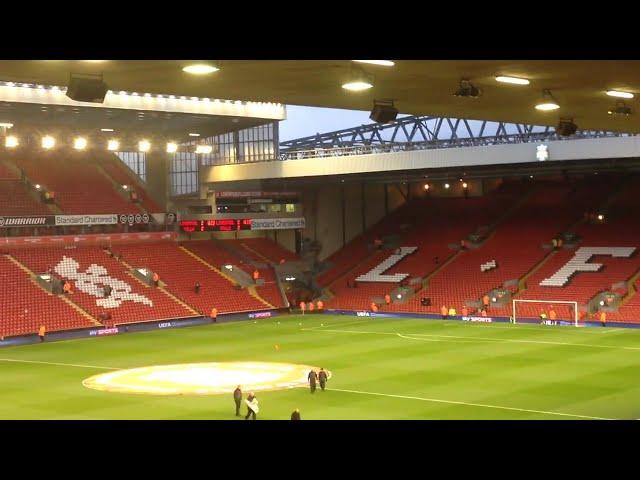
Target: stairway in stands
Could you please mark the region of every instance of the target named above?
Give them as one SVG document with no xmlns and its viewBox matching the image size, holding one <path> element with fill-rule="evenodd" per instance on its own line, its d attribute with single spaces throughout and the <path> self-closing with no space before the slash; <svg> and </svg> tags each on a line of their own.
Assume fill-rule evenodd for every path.
<svg viewBox="0 0 640 480">
<path fill-rule="evenodd" d="M 640 256 L 636 254 L 629 258 L 616 258 L 606 255 L 594 256 L 589 263 L 599 263 L 604 266 L 597 272 L 581 272 L 574 275 L 564 287 L 541 287 L 540 282 L 554 274 L 574 256 L 576 250 L 560 250 L 533 275 L 528 280 L 527 287 L 518 298 L 529 299 L 552 299 L 579 302 L 583 314 L 588 302 L 598 293 L 612 289 L 613 284 L 620 282 L 627 282 L 635 276 L 640 268 Z M 622 186 L 603 178 L 594 185 L 593 194 L 597 197 L 594 192 L 610 193 L 607 199 L 591 211 L 606 212 L 606 221 L 593 223 L 581 220 L 575 227 L 574 232 L 581 238 L 578 247 L 633 247 L 640 251 L 640 223 L 637 213 L 637 193 L 640 188 L 640 180 L 632 179 Z M 640 321 L 640 298 L 631 291 L 618 312 L 607 313 L 610 320 L 625 319 L 632 321 Z M 536 316 L 540 307 L 540 306 L 523 307 L 522 314 Z"/>
<path fill-rule="evenodd" d="M 250 275 L 253 271 L 253 265 L 247 268 L 246 264 L 239 265 L 238 259 L 234 259 L 230 256 L 229 251 L 219 248 L 218 242 L 202 241 L 191 241 L 184 242 L 180 248 L 200 262 L 226 279 L 230 283 L 235 285 L 235 282 L 221 270 L 213 266 L 216 264 L 233 264 L 242 268 Z M 251 286 L 247 288 L 247 293 L 258 301 L 263 304 L 262 308 L 278 308 L 282 306 L 283 302 L 273 276 L 269 278 L 270 283 L 257 287 Z M 263 274 L 271 270 L 262 269 Z"/>
<path fill-rule="evenodd" d="M 137 194 L 140 200 L 139 207 L 143 212 L 150 213 L 159 213 L 165 211 L 148 193 L 144 184 L 136 174 L 128 167 L 114 154 L 101 154 L 95 161 L 98 172 L 111 182 L 115 190 L 121 191 L 123 185 L 127 185 L 133 189 Z"/>
<path fill-rule="evenodd" d="M 146 267 L 158 273 L 167 290 L 203 315 L 208 315 L 212 308 L 217 308 L 219 313 L 223 313 L 258 310 L 267 308 L 263 302 L 253 297 L 246 291 L 237 289 L 219 272 L 180 249 L 178 245 L 171 242 L 158 242 L 158 243 L 135 245 L 120 245 L 113 251 L 122 254 L 124 259 L 135 267 Z M 200 282 L 201 288 L 199 293 L 195 293 L 195 282 Z"/>
<path fill-rule="evenodd" d="M 80 246 L 72 248 L 57 247 L 53 248 L 40 247 L 36 248 L 16 249 L 11 252 L 12 256 L 35 272 L 45 272 L 51 268 L 58 277 L 69 279 L 72 285 L 73 294 L 67 297 L 95 319 L 100 318 L 101 314 L 110 313 L 112 318 L 102 323 L 115 324 L 196 316 L 195 311 L 185 308 L 167 296 L 160 290 L 144 284 L 131 275 L 128 268 L 99 247 L 87 246 Z M 105 283 L 100 277 L 110 276 L 119 282 L 121 286 L 113 288 L 112 298 L 116 298 L 116 292 L 128 290 L 137 297 L 110 305 L 105 305 L 102 296 L 102 289 Z M 76 271 L 90 275 L 96 289 L 90 293 L 84 292 L 72 278 L 57 271 L 56 265 L 68 265 L 70 269 L 74 262 L 78 263 Z M 87 289 L 94 290 L 90 284 Z"/>
<path fill-rule="evenodd" d="M 12 154 L 10 160 L 23 170 L 31 182 L 39 184 L 51 191 L 55 192 L 56 203 L 66 214 L 135 213 L 142 213 L 141 209 L 131 202 L 121 196 L 112 183 L 99 172 L 95 163 L 91 161 L 91 153 L 81 152 L 36 152 L 27 151 Z"/>
<path fill-rule="evenodd" d="M 479 227 L 492 225 L 509 210 L 508 206 L 512 205 L 528 194 L 527 190 L 518 182 L 505 182 L 501 188 L 482 197 L 456 198 L 426 198 L 414 200 L 390 219 L 394 225 L 411 224 L 410 228 L 400 234 L 402 246 L 417 246 L 418 250 L 390 268 L 385 274 L 407 273 L 411 277 L 423 279 L 437 278 L 436 271 L 442 271 L 442 265 L 448 263 L 451 258 L 457 255 L 460 240 L 472 233 Z M 327 302 L 327 306 L 333 308 L 363 309 L 368 308 L 373 297 L 382 297 L 399 286 L 395 283 L 358 282 L 358 288 L 348 288 L 346 284 L 347 280 L 352 281 L 387 258 L 392 251 L 387 250 L 366 255 L 356 268 L 352 268 L 339 284 L 332 284 L 334 297 Z M 384 309 L 396 310 L 423 311 L 419 303 L 419 295 L 404 304 L 392 305 Z M 344 251 L 353 249 L 349 245 Z M 399 228 L 391 233 L 401 232 Z M 367 247 L 360 246 L 361 250 Z"/>
<path fill-rule="evenodd" d="M 56 295 L 47 292 L 33 281 L 27 268 L 7 255 L 0 255 L 0 308 L 2 315 L 0 322 L 0 336 L 35 334 L 42 324 L 49 331 L 94 327 L 96 323 L 95 319 L 90 319 Z"/>
<path fill-rule="evenodd" d="M 422 292 L 420 296 L 431 297 L 432 307 L 421 307 L 416 301 L 409 307 L 410 311 L 428 311 L 435 314 L 441 305 L 452 306 L 458 311 L 468 302 L 478 300 L 492 289 L 501 287 L 506 280 L 518 280 L 544 259 L 550 253 L 542 245 L 579 220 L 587 209 L 594 208 L 607 198 L 610 193 L 606 186 L 594 191 L 591 182 L 582 182 L 574 187 L 561 181 L 538 183 L 534 194 L 522 205 L 496 230 L 495 234 L 478 249 L 465 251 L 445 269 L 441 270 L 431 281 L 428 288 Z M 491 260 L 496 260 L 498 267 L 490 271 L 480 272 L 480 265 Z M 509 308 L 500 309 L 491 307 L 493 313 L 508 314 Z M 398 305 L 396 309 L 407 309 L 406 305 Z"/>
</svg>

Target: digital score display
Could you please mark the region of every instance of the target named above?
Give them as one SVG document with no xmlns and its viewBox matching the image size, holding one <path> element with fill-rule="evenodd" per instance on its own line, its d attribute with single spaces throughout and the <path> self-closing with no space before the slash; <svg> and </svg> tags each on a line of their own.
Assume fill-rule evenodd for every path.
<svg viewBox="0 0 640 480">
<path fill-rule="evenodd" d="M 186 220 L 180 221 L 180 227 L 182 231 L 189 233 L 196 232 L 219 231 L 223 232 L 230 231 L 251 230 L 251 219 L 217 219 L 213 220 Z"/>
</svg>

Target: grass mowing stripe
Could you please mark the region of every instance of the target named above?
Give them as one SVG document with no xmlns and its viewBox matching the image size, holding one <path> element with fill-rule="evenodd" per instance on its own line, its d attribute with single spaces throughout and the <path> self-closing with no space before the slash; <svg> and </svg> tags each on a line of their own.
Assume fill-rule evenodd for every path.
<svg viewBox="0 0 640 480">
<path fill-rule="evenodd" d="M 603 348 L 631 350 L 640 350 L 640 347 L 633 347 L 609 345 L 602 345 L 562 342 L 534 340 L 501 339 L 495 338 L 467 336 L 443 335 L 433 334 L 411 333 L 407 333 L 403 334 L 420 337 L 448 338 L 468 340 L 470 343 L 474 341 L 504 343 L 520 343 L 539 344 L 565 346 L 570 346 L 594 348 Z M 381 332 L 349 330 L 326 329 L 313 330 L 317 332 L 326 332 L 345 333 L 362 334 L 389 335 L 398 336 L 400 332 Z M 310 330 L 304 328 L 300 330 Z"/>
<path fill-rule="evenodd" d="M 120 370 L 120 368 L 101 366 L 88 365 L 53 362 L 26 360 L 18 359 L 0 358 L 0 361 L 9 362 L 22 363 L 39 364 L 59 366 L 66 366 L 82 368 L 104 369 L 111 370 Z"/>
<path fill-rule="evenodd" d="M 596 420 L 612 420 L 614 419 L 607 418 L 583 415 L 560 412 L 547 411 L 503 406 L 476 403 L 450 400 L 426 398 L 424 397 L 409 396 L 390 394 L 375 392 L 369 392 L 345 389 L 331 388 L 331 391 L 335 391 L 348 393 L 386 397 L 422 401 L 428 402 L 450 404 L 470 406 L 486 408 L 498 409 L 516 411 L 540 414 L 562 416 Z"/>
</svg>

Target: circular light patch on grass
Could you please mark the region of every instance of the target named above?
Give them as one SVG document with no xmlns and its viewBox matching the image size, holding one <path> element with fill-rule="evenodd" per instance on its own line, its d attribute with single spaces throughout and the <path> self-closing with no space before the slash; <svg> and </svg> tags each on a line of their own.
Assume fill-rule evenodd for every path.
<svg viewBox="0 0 640 480">
<path fill-rule="evenodd" d="M 152 366 L 108 372 L 87 378 L 82 382 L 85 387 L 102 391 L 158 395 L 209 395 L 233 392 L 237 385 L 241 385 L 243 392 L 275 390 L 291 388 L 308 384 L 307 375 L 311 369 L 318 371 L 318 367 L 297 364 L 261 362 L 214 362 L 212 363 L 198 363 Z M 332 373 L 327 371 L 329 378 Z"/>
</svg>

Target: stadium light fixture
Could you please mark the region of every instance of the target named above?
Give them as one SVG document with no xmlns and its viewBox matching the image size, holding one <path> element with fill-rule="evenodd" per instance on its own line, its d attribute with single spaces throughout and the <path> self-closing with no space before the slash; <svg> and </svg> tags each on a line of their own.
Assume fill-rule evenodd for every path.
<svg viewBox="0 0 640 480">
<path fill-rule="evenodd" d="M 388 60 L 352 60 L 355 62 L 369 64 L 381 66 L 392 67 L 395 65 L 395 62 Z"/>
<path fill-rule="evenodd" d="M 202 64 L 194 64 L 183 67 L 184 72 L 196 75 L 203 75 L 213 73 L 221 69 L 217 66 L 209 64 L 205 64 L 201 63 Z"/>
<path fill-rule="evenodd" d="M 112 128 L 101 128 L 101 132 L 112 132 L 115 130 Z"/>
<path fill-rule="evenodd" d="M 212 146 L 210 145 L 198 145 L 196 148 L 195 153 L 198 154 L 210 154 L 212 151 Z"/>
<path fill-rule="evenodd" d="M 119 148 L 119 141 L 114 139 L 108 141 L 107 148 L 110 151 L 117 151 Z"/>
<path fill-rule="evenodd" d="M 141 152 L 147 152 L 150 150 L 151 146 L 150 142 L 146 140 L 143 140 L 138 143 L 138 150 Z"/>
<path fill-rule="evenodd" d="M 366 81 L 351 81 L 344 83 L 342 86 L 343 89 L 351 91 L 363 91 L 372 88 L 373 86 L 372 84 Z"/>
<path fill-rule="evenodd" d="M 463 188 L 466 189 L 468 188 L 468 184 L 465 182 L 463 182 L 462 185 Z"/>
<path fill-rule="evenodd" d="M 342 84 L 342 88 L 346 90 L 351 91 L 357 92 L 366 90 L 372 88 L 373 86 L 372 78 L 363 71 L 359 69 L 353 69 L 348 80 Z"/>
<path fill-rule="evenodd" d="M 449 189 L 450 188 L 450 184 L 449 183 L 445 183 L 444 186 L 445 189 Z"/>
<path fill-rule="evenodd" d="M 124 184 L 126 185 L 122 185 L 122 187 L 125 191 L 126 190 L 128 189 L 128 185 Z"/>
<path fill-rule="evenodd" d="M 507 83 L 517 85 L 528 85 L 531 83 L 528 79 L 509 76 L 497 76 L 495 77 L 496 81 L 503 83 Z"/>
<path fill-rule="evenodd" d="M 41 186 L 40 184 L 35 184 L 35 189 L 40 190 Z"/>
<path fill-rule="evenodd" d="M 15 136 L 7 136 L 5 139 L 5 147 L 8 148 L 14 148 L 18 146 L 19 144 L 18 138 Z"/>
<path fill-rule="evenodd" d="M 605 93 L 609 96 L 620 98 L 630 99 L 634 98 L 634 94 L 630 92 L 621 91 L 615 90 L 609 90 Z"/>
<path fill-rule="evenodd" d="M 597 217 L 599 221 L 603 221 L 604 219 L 604 215 L 600 214 Z"/>
<path fill-rule="evenodd" d="M 424 184 L 424 190 L 429 190 L 430 186 L 429 184 Z"/>
<path fill-rule="evenodd" d="M 82 137 L 78 137 L 74 139 L 74 143 L 73 145 L 74 149 L 78 150 L 82 150 L 86 149 L 88 143 L 86 138 Z"/>
<path fill-rule="evenodd" d="M 56 141 L 54 137 L 48 135 L 43 137 L 41 141 L 41 145 L 43 149 L 51 149 L 55 147 Z"/>
<path fill-rule="evenodd" d="M 542 97 L 536 104 L 535 108 L 540 111 L 550 111 L 555 110 L 560 108 L 559 104 L 555 100 L 552 96 L 550 90 L 544 89 Z"/>
<path fill-rule="evenodd" d="M 200 134 L 198 133 L 189 133 L 188 135 L 191 137 L 200 137 Z"/>
<path fill-rule="evenodd" d="M 177 152 L 178 148 L 178 145 L 174 142 L 168 142 L 166 146 L 166 152 L 169 153 L 173 153 Z"/>
<path fill-rule="evenodd" d="M 13 123 L 5 122 L 0 122 L 0 128 L 5 128 L 9 129 L 13 127 Z"/>
</svg>

